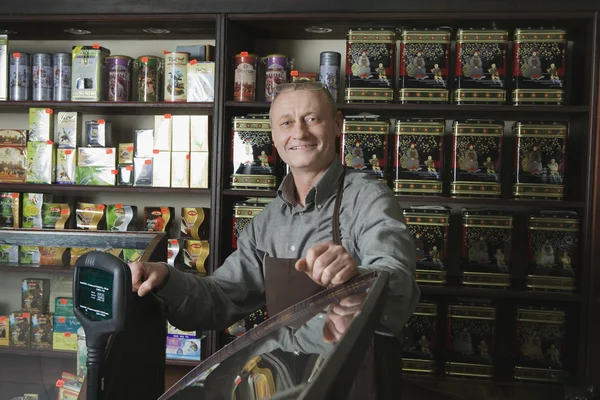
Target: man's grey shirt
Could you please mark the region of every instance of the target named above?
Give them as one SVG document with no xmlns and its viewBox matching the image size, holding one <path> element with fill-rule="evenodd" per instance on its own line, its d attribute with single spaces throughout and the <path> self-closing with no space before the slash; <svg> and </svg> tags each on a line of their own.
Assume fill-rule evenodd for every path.
<svg viewBox="0 0 600 400">
<path fill-rule="evenodd" d="M 178 328 L 189 330 L 224 329 L 266 304 L 263 268 L 263 258 L 267 255 L 271 257 L 296 259 L 305 257 L 311 246 L 332 240 L 332 222 L 336 193 L 344 166 L 336 157 L 326 172 L 307 195 L 304 207 L 295 204 L 295 189 L 292 175 L 288 174 L 278 189 L 278 196 L 246 226 L 238 239 L 238 248 L 210 277 L 198 277 L 172 269 L 167 284 L 157 293 L 164 301 L 169 321 Z M 347 169 L 340 212 L 340 226 L 342 245 L 355 260 L 361 272 L 376 270 L 390 272 L 390 289 L 382 321 L 393 333 L 398 333 L 416 307 L 420 294 L 415 278 L 416 255 L 413 238 L 406 225 L 400 205 L 390 188 L 362 172 Z"/>
</svg>

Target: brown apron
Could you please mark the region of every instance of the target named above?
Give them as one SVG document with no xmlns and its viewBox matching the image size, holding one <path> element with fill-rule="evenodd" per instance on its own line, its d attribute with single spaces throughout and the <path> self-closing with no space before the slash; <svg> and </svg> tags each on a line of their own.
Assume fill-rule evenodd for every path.
<svg viewBox="0 0 600 400">
<path fill-rule="evenodd" d="M 300 272 L 295 269 L 295 265 L 298 260 L 294 259 L 274 258 L 267 255 L 264 260 L 263 267 L 265 282 L 266 302 L 268 315 L 272 316 L 301 301 L 328 288 L 316 284 L 305 272 Z M 339 215 L 343 194 L 343 190 L 345 174 L 345 169 L 341 176 L 336 196 L 333 214 L 332 227 L 333 240 L 335 244 L 341 245 L 341 235 L 340 230 Z"/>
</svg>

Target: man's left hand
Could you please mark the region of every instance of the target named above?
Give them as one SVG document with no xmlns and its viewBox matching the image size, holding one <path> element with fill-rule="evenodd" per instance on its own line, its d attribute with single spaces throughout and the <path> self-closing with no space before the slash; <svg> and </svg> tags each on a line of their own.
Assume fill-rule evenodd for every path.
<svg viewBox="0 0 600 400">
<path fill-rule="evenodd" d="M 304 272 L 318 284 L 326 287 L 339 285 L 344 283 L 359 274 L 356 263 L 343 246 L 330 242 L 326 242 L 312 246 L 308 251 L 306 257 L 297 261 L 294 267 L 299 271 Z"/>
</svg>

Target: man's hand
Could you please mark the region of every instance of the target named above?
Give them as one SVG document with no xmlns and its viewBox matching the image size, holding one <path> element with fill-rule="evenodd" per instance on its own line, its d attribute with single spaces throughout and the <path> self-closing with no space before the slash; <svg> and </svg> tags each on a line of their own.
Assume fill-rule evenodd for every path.
<svg viewBox="0 0 600 400">
<path fill-rule="evenodd" d="M 304 272 L 319 285 L 326 286 L 336 286 L 345 283 L 353 277 L 359 274 L 356 263 L 344 247 L 337 245 L 332 242 L 325 242 L 313 246 L 309 249 L 305 258 L 297 261 L 294 267 L 299 271 Z"/>
<path fill-rule="evenodd" d="M 340 340 L 347 331 L 354 317 L 361 309 L 362 304 L 367 294 L 358 294 L 356 295 L 348 296 L 336 304 L 331 306 L 326 315 L 323 330 L 323 339 L 328 343 Z"/>
<path fill-rule="evenodd" d="M 163 283 L 169 274 L 168 266 L 162 263 L 144 262 L 133 262 L 128 264 L 131 270 L 132 282 L 132 290 L 142 297 Z"/>
</svg>

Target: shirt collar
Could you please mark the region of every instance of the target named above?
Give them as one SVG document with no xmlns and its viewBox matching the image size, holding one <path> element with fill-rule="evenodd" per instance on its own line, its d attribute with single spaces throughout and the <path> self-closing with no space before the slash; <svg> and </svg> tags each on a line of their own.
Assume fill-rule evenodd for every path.
<svg viewBox="0 0 600 400">
<path fill-rule="evenodd" d="M 344 168 L 340 160 L 339 155 L 336 155 L 327 170 L 312 189 L 308 192 L 306 200 L 307 206 L 312 203 L 319 205 L 324 203 L 329 197 L 335 193 L 339 184 L 340 177 Z M 285 206 L 293 207 L 295 195 L 294 179 L 292 173 L 289 173 L 283 180 L 278 189 L 277 194 L 283 201 Z"/>
</svg>

